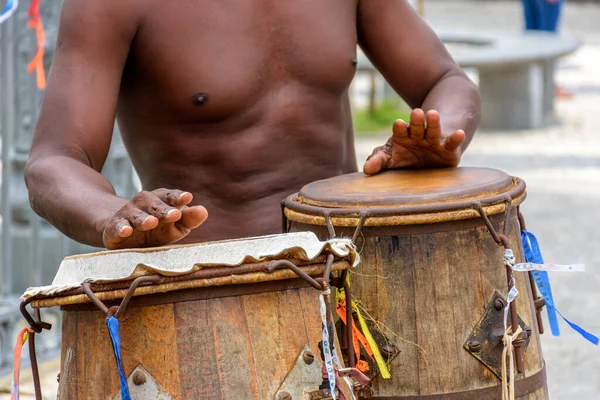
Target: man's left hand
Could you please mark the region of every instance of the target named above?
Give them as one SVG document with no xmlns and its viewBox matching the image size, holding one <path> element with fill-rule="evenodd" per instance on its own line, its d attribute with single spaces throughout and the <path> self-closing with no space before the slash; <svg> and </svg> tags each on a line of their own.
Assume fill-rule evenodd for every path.
<svg viewBox="0 0 600 400">
<path fill-rule="evenodd" d="M 442 132 L 439 113 L 434 110 L 428 111 L 426 116 L 422 109 L 414 109 L 411 113 L 409 125 L 401 119 L 394 122 L 392 136 L 385 145 L 375 149 L 364 165 L 363 170 L 365 174 L 375 174 L 384 169 L 388 169 L 414 167 L 418 168 L 441 167 L 458 167 L 462 153 L 461 145 L 465 139 L 465 134 L 464 130 L 458 130 L 448 135 Z"/>
</svg>

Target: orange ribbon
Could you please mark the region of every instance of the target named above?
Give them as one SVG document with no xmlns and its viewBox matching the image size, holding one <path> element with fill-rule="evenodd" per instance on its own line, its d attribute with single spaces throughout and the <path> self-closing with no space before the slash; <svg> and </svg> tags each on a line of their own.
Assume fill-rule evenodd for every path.
<svg viewBox="0 0 600 400">
<path fill-rule="evenodd" d="M 34 331 L 28 328 L 23 328 L 18 334 L 14 352 L 14 365 L 13 378 L 11 388 L 11 400 L 19 400 L 19 383 L 20 367 L 22 350 L 24 345 L 28 338 L 29 333 L 33 333 Z"/>
<path fill-rule="evenodd" d="M 368 371 L 368 363 L 360 360 L 360 344 L 362 344 L 368 355 L 373 359 L 373 351 L 365 336 L 360 332 L 353 319 L 352 321 L 353 343 L 354 351 L 356 358 L 356 367 L 363 372 Z M 346 305 L 344 299 L 340 299 L 336 307 L 337 314 L 345 325 L 347 326 L 346 317 Z"/>
<path fill-rule="evenodd" d="M 46 86 L 46 79 L 44 67 L 44 58 L 46 38 L 39 9 L 39 0 L 33 0 L 28 11 L 29 19 L 27 26 L 30 28 L 35 29 L 37 41 L 37 50 L 35 55 L 29 64 L 27 69 L 29 73 L 32 73 L 35 69 L 37 85 L 39 89 L 44 89 Z"/>
</svg>

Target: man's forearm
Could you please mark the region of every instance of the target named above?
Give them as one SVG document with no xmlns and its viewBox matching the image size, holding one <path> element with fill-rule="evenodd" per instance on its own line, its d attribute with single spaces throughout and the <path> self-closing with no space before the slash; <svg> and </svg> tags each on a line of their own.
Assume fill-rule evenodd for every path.
<svg viewBox="0 0 600 400">
<path fill-rule="evenodd" d="M 56 155 L 30 160 L 27 165 L 25 173 L 25 178 L 29 192 L 30 203 L 34 211 L 66 235 L 75 240 L 92 246 L 103 247 L 102 236 L 104 225 L 128 200 L 118 197 L 109 181 L 93 169 L 82 162 L 68 156 Z"/>
<path fill-rule="evenodd" d="M 464 151 L 473 137 L 481 117 L 481 101 L 477 87 L 462 71 L 452 71 L 441 78 L 429 93 L 422 105 L 423 111 L 433 110 L 437 110 L 440 115 L 440 120 L 443 134 L 449 135 L 459 130 L 464 130 L 466 137 L 462 145 Z"/>
</svg>

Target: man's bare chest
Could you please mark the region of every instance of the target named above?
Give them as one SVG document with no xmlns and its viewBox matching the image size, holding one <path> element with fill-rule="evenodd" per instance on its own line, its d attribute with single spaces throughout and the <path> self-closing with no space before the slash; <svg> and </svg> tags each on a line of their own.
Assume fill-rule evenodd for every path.
<svg viewBox="0 0 600 400">
<path fill-rule="evenodd" d="M 340 94 L 347 88 L 354 76 L 357 38 L 356 29 L 356 5 L 354 1 L 328 0 L 308 0 L 300 3 L 258 0 L 192 0 L 174 3 L 169 1 L 158 10 L 146 13 L 132 47 L 125 77 L 125 88 L 134 89 L 138 96 L 140 90 L 149 90 L 147 101 L 153 101 L 177 113 L 205 114 L 219 118 L 251 105 L 282 90 L 310 91 Z"/>
</svg>

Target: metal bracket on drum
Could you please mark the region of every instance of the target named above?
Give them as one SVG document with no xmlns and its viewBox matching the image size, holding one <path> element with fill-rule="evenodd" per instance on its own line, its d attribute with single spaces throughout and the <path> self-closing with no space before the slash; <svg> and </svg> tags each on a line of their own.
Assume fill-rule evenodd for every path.
<svg viewBox="0 0 600 400">
<path fill-rule="evenodd" d="M 502 353 L 504 348 L 503 335 L 505 330 L 503 319 L 506 300 L 497 292 L 495 292 L 484 314 L 463 346 L 466 350 L 493 372 L 497 377 L 501 379 Z M 523 320 L 517 316 L 518 323 L 523 332 L 519 336 L 513 343 L 516 349 L 518 347 L 523 355 L 526 351 L 531 337 L 531 328 L 525 324 Z"/>
<path fill-rule="evenodd" d="M 274 400 L 325 400 L 332 399 L 329 389 L 314 390 L 322 384 L 323 378 L 323 373 L 322 364 L 311 350 L 309 346 L 305 345 L 296 360 L 292 368 L 287 375 L 275 394 Z M 350 398 L 350 392 L 356 390 L 361 389 L 370 382 L 353 368 L 343 368 L 338 370 L 340 377 L 348 376 L 354 379 L 354 387 L 344 385 L 342 391 L 346 399 Z"/>
<path fill-rule="evenodd" d="M 308 345 L 305 345 L 296 360 L 292 368 L 275 394 L 274 399 L 279 400 L 311 399 L 310 394 L 322 383 L 322 363 L 314 354 Z"/>
<path fill-rule="evenodd" d="M 129 376 L 127 380 L 129 390 L 132 400 L 145 400 L 149 399 L 162 400 L 175 400 L 175 397 L 168 393 L 152 376 L 149 372 L 140 365 L 138 365 Z M 121 393 L 118 393 L 112 400 L 121 400 Z"/>
</svg>

